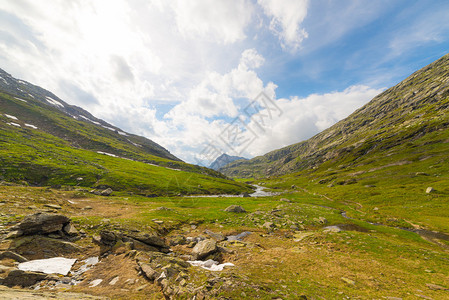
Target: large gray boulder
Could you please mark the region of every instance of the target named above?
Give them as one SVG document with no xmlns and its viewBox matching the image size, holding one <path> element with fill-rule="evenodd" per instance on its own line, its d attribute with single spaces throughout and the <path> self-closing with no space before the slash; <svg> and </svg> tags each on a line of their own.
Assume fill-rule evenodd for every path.
<svg viewBox="0 0 449 300">
<path fill-rule="evenodd" d="M 242 206 L 236 205 L 232 205 L 228 207 L 224 210 L 227 212 L 241 213 L 245 213 L 246 211 Z"/>
<path fill-rule="evenodd" d="M 70 223 L 70 219 L 65 216 L 60 214 L 40 213 L 34 213 L 36 214 L 29 215 L 24 218 L 21 223 L 18 224 L 17 227 L 24 235 L 41 234 L 47 234 L 53 232 L 62 231 L 63 227 L 69 223 Z"/>
<path fill-rule="evenodd" d="M 202 259 L 206 257 L 211 254 L 215 253 L 218 250 L 216 241 L 212 239 L 206 239 L 196 244 L 192 251 L 192 255 L 195 260 Z"/>
</svg>

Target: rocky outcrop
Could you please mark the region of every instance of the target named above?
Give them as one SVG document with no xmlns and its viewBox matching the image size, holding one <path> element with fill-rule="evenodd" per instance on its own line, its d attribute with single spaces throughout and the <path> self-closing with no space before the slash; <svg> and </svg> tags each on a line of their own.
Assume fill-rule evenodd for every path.
<svg viewBox="0 0 449 300">
<path fill-rule="evenodd" d="M 58 214 L 42 213 L 36 213 L 25 217 L 22 222 L 17 225 L 17 229 L 21 231 L 23 235 L 42 234 L 46 234 L 54 232 L 62 231 L 64 226 L 70 223 L 70 219 L 63 215 Z"/>
<path fill-rule="evenodd" d="M 192 251 L 192 256 L 194 260 L 203 259 L 212 254 L 218 251 L 217 244 L 216 240 L 210 239 L 206 239 L 196 244 Z"/>
<path fill-rule="evenodd" d="M 242 206 L 238 205 L 232 205 L 228 207 L 224 210 L 227 212 L 241 213 L 245 213 L 246 211 Z"/>
</svg>

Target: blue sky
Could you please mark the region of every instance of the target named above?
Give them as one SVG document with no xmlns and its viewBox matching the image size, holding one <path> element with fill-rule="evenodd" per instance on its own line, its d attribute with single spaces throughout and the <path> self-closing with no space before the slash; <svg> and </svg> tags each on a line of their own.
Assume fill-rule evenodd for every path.
<svg viewBox="0 0 449 300">
<path fill-rule="evenodd" d="M 449 1 L 378 0 L 374 1 L 328 0 L 214 0 L 165 1 L 153 0 L 124 0 L 66 1 L 62 0 L 18 1 L 0 0 L 0 67 L 15 76 L 47 88 L 69 103 L 83 107 L 95 115 L 127 131 L 145 136 L 161 144 L 183 160 L 208 165 L 220 152 L 251 157 L 306 139 L 335 123 L 366 103 L 383 90 L 394 85 L 415 71 L 447 53 L 449 48 Z M 254 104 L 258 104 L 257 113 L 248 114 L 249 108 L 254 112 Z M 271 101 L 258 97 L 261 92 Z"/>
</svg>

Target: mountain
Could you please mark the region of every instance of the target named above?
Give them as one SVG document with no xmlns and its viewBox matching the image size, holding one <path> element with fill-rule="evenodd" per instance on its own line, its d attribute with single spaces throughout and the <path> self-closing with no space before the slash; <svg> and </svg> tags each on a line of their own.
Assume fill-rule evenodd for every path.
<svg viewBox="0 0 449 300">
<path fill-rule="evenodd" d="M 449 141 L 448 133 L 449 117 L 448 109 L 449 105 L 449 54 L 448 54 L 411 75 L 400 83 L 378 95 L 367 104 L 346 118 L 308 140 L 273 151 L 247 161 L 235 161 L 220 169 L 223 174 L 235 177 L 269 176 L 286 174 L 301 171 L 336 170 L 372 164 L 378 160 L 389 159 L 389 164 L 406 164 L 418 159 L 423 159 L 427 156 L 435 156 L 444 155 L 444 147 Z"/>
<path fill-rule="evenodd" d="M 89 149 L 101 151 L 110 151 L 112 154 L 133 157 L 133 152 L 142 153 L 146 153 L 176 161 L 181 161 L 164 148 L 156 143 L 146 138 L 128 133 L 102 120 L 95 117 L 85 110 L 79 107 L 68 104 L 52 93 L 40 87 L 22 80 L 16 79 L 0 68 L 0 91 L 8 94 L 38 106 L 49 108 L 49 106 L 67 116 L 79 121 L 96 125 L 95 129 L 102 137 L 114 139 L 114 143 L 118 141 L 127 145 L 119 149 L 110 147 L 110 141 L 99 139 L 97 135 L 85 134 L 81 131 L 73 130 L 68 126 L 60 124 L 51 118 L 43 120 L 37 115 L 31 120 L 42 130 L 71 142 L 74 146 Z M 25 112 L 15 111 L 11 104 L 9 104 L 12 113 L 20 114 Z M 26 117 L 32 117 L 30 114 Z M 16 106 L 16 110 L 20 108 Z"/>
<path fill-rule="evenodd" d="M 125 191 L 146 195 L 154 195 L 226 193 L 239 193 L 243 191 L 250 191 L 249 187 L 229 180 L 220 173 L 210 169 L 185 163 L 158 144 L 146 138 L 128 133 L 92 115 L 81 108 L 68 104 L 49 91 L 24 81 L 16 79 L 4 71 L 0 69 L 0 180 L 41 186 L 50 185 L 65 185 L 101 188 L 110 187 L 114 190 Z"/>
<path fill-rule="evenodd" d="M 209 168 L 214 170 L 218 170 L 223 167 L 232 162 L 238 160 L 247 160 L 246 158 L 237 156 L 231 156 L 224 153 L 215 160 L 209 167 Z"/>
</svg>

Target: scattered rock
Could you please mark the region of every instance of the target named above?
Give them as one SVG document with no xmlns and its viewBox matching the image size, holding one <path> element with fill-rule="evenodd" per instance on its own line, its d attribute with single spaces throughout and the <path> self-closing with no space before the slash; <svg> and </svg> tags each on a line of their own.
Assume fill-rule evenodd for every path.
<svg viewBox="0 0 449 300">
<path fill-rule="evenodd" d="M 288 202 L 286 203 L 291 203 L 292 201 L 288 199 L 284 198 L 282 198 L 278 201 Z"/>
<path fill-rule="evenodd" d="M 23 232 L 20 230 L 12 230 L 14 231 L 10 231 L 5 237 L 5 239 L 13 239 L 19 237 L 23 235 Z"/>
<path fill-rule="evenodd" d="M 296 242 L 297 242 L 301 241 L 306 238 L 314 235 L 314 233 L 312 232 L 299 232 L 301 233 L 297 233 L 293 235 L 295 243 Z"/>
<path fill-rule="evenodd" d="M 206 239 L 196 244 L 192 251 L 193 258 L 196 260 L 205 258 L 209 255 L 214 253 L 218 250 L 216 241 L 211 239 Z"/>
<path fill-rule="evenodd" d="M 341 231 L 340 227 L 336 226 L 328 226 L 323 229 L 324 234 L 325 233 L 336 233 L 341 232 Z"/>
<path fill-rule="evenodd" d="M 320 218 L 314 218 L 313 220 L 318 223 L 322 224 L 326 224 L 328 223 L 327 219 L 323 217 L 318 217 Z"/>
<path fill-rule="evenodd" d="M 109 285 L 115 285 L 118 281 L 120 277 L 118 276 L 114 277 L 109 283 Z"/>
<path fill-rule="evenodd" d="M 275 228 L 276 228 L 276 227 L 273 222 L 266 222 L 261 226 L 266 229 L 271 230 Z"/>
<path fill-rule="evenodd" d="M 428 283 L 426 283 L 426 285 L 429 289 L 434 290 L 442 290 L 449 291 L 449 288 L 444 287 L 439 285 Z"/>
<path fill-rule="evenodd" d="M 7 258 L 12 259 L 20 263 L 27 262 L 28 260 L 28 259 L 19 254 L 16 253 L 11 251 L 7 251 L 0 253 L 0 260 Z"/>
<path fill-rule="evenodd" d="M 54 278 L 48 275 L 43 273 L 33 272 L 28 272 L 16 269 L 11 271 L 10 271 L 7 276 L 7 277 L 2 280 L 2 284 L 11 287 L 15 286 L 28 287 L 33 285 L 40 281 L 45 280 L 49 278 Z"/>
<path fill-rule="evenodd" d="M 71 236 L 75 236 L 80 234 L 79 233 L 78 231 L 72 223 L 69 223 L 63 227 L 63 231 L 67 234 Z"/>
<path fill-rule="evenodd" d="M 429 194 L 435 192 L 435 189 L 433 187 L 429 187 L 426 189 L 426 193 Z"/>
<path fill-rule="evenodd" d="M 101 279 L 96 279 L 94 280 L 89 283 L 89 287 L 92 287 L 90 288 L 98 286 L 101 282 L 102 283 L 103 280 Z"/>
<path fill-rule="evenodd" d="M 249 193 L 245 192 L 242 194 L 242 197 L 251 197 Z"/>
<path fill-rule="evenodd" d="M 356 283 L 356 282 L 352 280 L 345 277 L 341 277 L 341 280 L 350 285 L 355 285 Z"/>
<path fill-rule="evenodd" d="M 219 242 L 222 241 L 226 240 L 225 239 L 224 235 L 220 233 L 215 233 L 207 229 L 203 232 L 205 233 L 211 237 L 212 238 Z"/>
<path fill-rule="evenodd" d="M 62 209 L 62 207 L 56 204 L 44 204 L 44 206 L 49 208 L 58 210 Z"/>
<path fill-rule="evenodd" d="M 103 196 L 110 196 L 112 193 L 114 191 L 110 188 L 108 188 L 100 192 L 100 195 Z"/>
<path fill-rule="evenodd" d="M 151 265 L 145 263 L 140 265 L 141 270 L 146 277 L 150 280 L 153 281 L 160 276 L 160 273 L 159 273 L 151 267 Z"/>
<path fill-rule="evenodd" d="M 245 213 L 247 211 L 244 208 L 239 205 L 232 205 L 228 207 L 224 210 L 227 212 L 241 213 Z"/>
<path fill-rule="evenodd" d="M 58 214 L 40 213 L 35 213 L 27 216 L 17 225 L 18 229 L 22 231 L 24 235 L 41 234 L 45 234 L 53 232 L 61 231 L 65 225 L 69 223 L 70 219 L 63 215 Z"/>
</svg>

